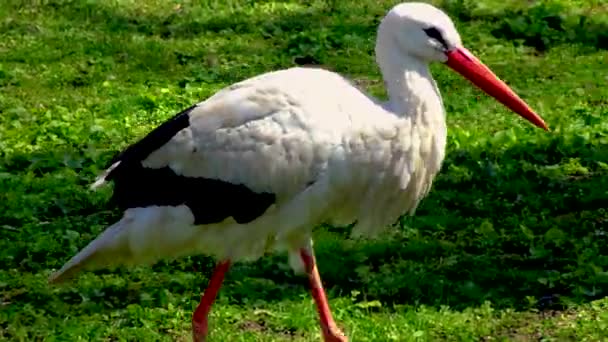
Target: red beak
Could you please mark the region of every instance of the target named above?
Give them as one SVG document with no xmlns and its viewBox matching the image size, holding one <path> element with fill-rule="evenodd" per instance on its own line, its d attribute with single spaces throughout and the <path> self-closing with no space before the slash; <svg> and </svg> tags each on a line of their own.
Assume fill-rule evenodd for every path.
<svg viewBox="0 0 608 342">
<path fill-rule="evenodd" d="M 486 66 L 465 48 L 458 48 L 447 53 L 448 59 L 446 63 L 449 67 L 459 73 L 485 92 L 496 99 L 510 109 L 535 125 L 546 130 L 549 130 L 543 119 L 537 114 L 507 85 L 502 81 Z"/>
</svg>

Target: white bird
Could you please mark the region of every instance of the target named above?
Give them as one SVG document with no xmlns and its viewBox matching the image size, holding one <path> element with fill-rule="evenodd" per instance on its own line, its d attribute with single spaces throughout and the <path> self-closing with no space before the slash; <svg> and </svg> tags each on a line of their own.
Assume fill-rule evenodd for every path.
<svg viewBox="0 0 608 342">
<path fill-rule="evenodd" d="M 413 212 L 421 199 L 427 194 L 444 158 L 447 132 L 442 98 L 429 70 L 429 62 L 443 62 L 512 110 L 538 126 L 547 129 L 542 119 L 504 83 L 462 46 L 460 37 L 449 17 L 439 9 L 424 3 L 403 3 L 393 7 L 383 19 L 377 32 L 376 57 L 389 94 L 389 101 L 384 103 L 365 94 L 340 75 L 321 69 L 293 68 L 263 74 L 232 85 L 178 114 L 117 156 L 93 187 L 114 181 L 113 199 L 124 212 L 123 218 L 107 229 L 51 277 L 49 281 L 61 281 L 84 269 L 154 262 L 159 259 L 204 253 L 220 259 L 192 319 L 193 341 L 206 340 L 208 314 L 226 273 L 233 262 L 260 258 L 266 251 L 287 249 L 292 269 L 307 272 L 320 319 L 324 341 L 347 341 L 333 320 L 315 263 L 311 237 L 312 228 L 321 223 L 346 224 L 356 222 L 353 235 L 373 235 L 394 222 L 404 213 Z"/>
</svg>

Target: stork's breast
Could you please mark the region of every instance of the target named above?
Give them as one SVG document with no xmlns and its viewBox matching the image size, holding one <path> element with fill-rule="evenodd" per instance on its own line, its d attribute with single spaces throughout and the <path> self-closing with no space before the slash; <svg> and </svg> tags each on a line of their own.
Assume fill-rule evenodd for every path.
<svg viewBox="0 0 608 342">
<path fill-rule="evenodd" d="M 336 166 L 333 180 L 339 190 L 338 207 L 332 217 L 334 222 L 351 223 L 356 220 L 355 234 L 372 235 L 393 223 L 403 214 L 413 211 L 428 191 L 443 159 L 443 147 L 432 134 L 422 134 L 406 120 L 399 124 L 381 126 L 362 130 L 343 143 L 341 153 L 331 166 Z"/>
</svg>

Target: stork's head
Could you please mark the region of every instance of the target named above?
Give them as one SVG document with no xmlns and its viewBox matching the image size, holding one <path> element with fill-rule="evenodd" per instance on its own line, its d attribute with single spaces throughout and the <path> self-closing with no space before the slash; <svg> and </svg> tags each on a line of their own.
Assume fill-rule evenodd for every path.
<svg viewBox="0 0 608 342">
<path fill-rule="evenodd" d="M 546 129 L 548 129 L 542 118 L 536 113 L 487 67 L 462 45 L 460 36 L 448 15 L 439 9 L 429 4 L 412 2 L 399 4 L 392 8 L 381 22 L 378 34 L 377 54 L 381 53 L 378 48 L 390 44 L 400 55 L 428 62 L 442 62 L 469 80 L 485 92 L 498 100 L 510 109 L 537 126 Z"/>
<path fill-rule="evenodd" d="M 446 62 L 448 58 L 446 53 L 451 50 L 461 47 L 461 39 L 451 19 L 443 12 L 437 8 L 425 3 L 404 3 L 397 5 L 386 15 L 381 24 L 380 30 L 385 30 L 387 35 L 392 35 L 395 44 L 398 46 L 402 53 L 417 57 L 429 62 L 434 61 Z"/>
</svg>

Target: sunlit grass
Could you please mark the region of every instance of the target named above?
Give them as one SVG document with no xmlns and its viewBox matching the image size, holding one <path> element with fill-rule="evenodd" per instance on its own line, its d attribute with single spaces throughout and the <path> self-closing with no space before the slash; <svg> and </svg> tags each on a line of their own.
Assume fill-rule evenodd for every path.
<svg viewBox="0 0 608 342">
<path fill-rule="evenodd" d="M 377 22 L 393 1 L 324 2 L 272 1 L 193 2 L 187 1 L 115 1 L 101 1 L 0 2 L 0 301 L 0 339 L 13 341 L 188 340 L 190 316 L 214 261 L 204 256 L 161 262 L 151 267 L 85 273 L 71 285 L 48 286 L 45 278 L 121 214 L 106 204 L 111 189 L 92 192 L 87 187 L 111 156 L 178 111 L 232 83 L 263 72 L 288 67 L 304 59 L 350 76 L 379 97 L 385 96 L 372 52 Z M 424 200 L 415 217 L 404 218 L 392 232 L 373 241 L 348 241 L 346 228 L 319 227 L 315 247 L 337 320 L 355 341 L 480 340 L 598 341 L 608 334 L 606 300 L 608 288 L 608 90 L 605 17 L 601 12 L 586 17 L 584 34 L 571 24 L 585 9 L 596 11 L 600 3 L 555 0 L 518 12 L 521 4 L 514 1 L 445 1 L 438 1 L 456 18 L 464 43 L 541 114 L 552 129 L 549 134 L 534 128 L 439 64 L 432 67 L 448 110 L 449 155 L 429 197 Z M 211 339 L 218 341 L 319 340 L 315 311 L 303 278 L 293 275 L 281 254 L 250 264 L 238 264 L 230 273 L 211 318 Z M 509 12 L 525 17 L 523 32 Z M 557 28 L 545 18 L 564 16 Z"/>
</svg>

